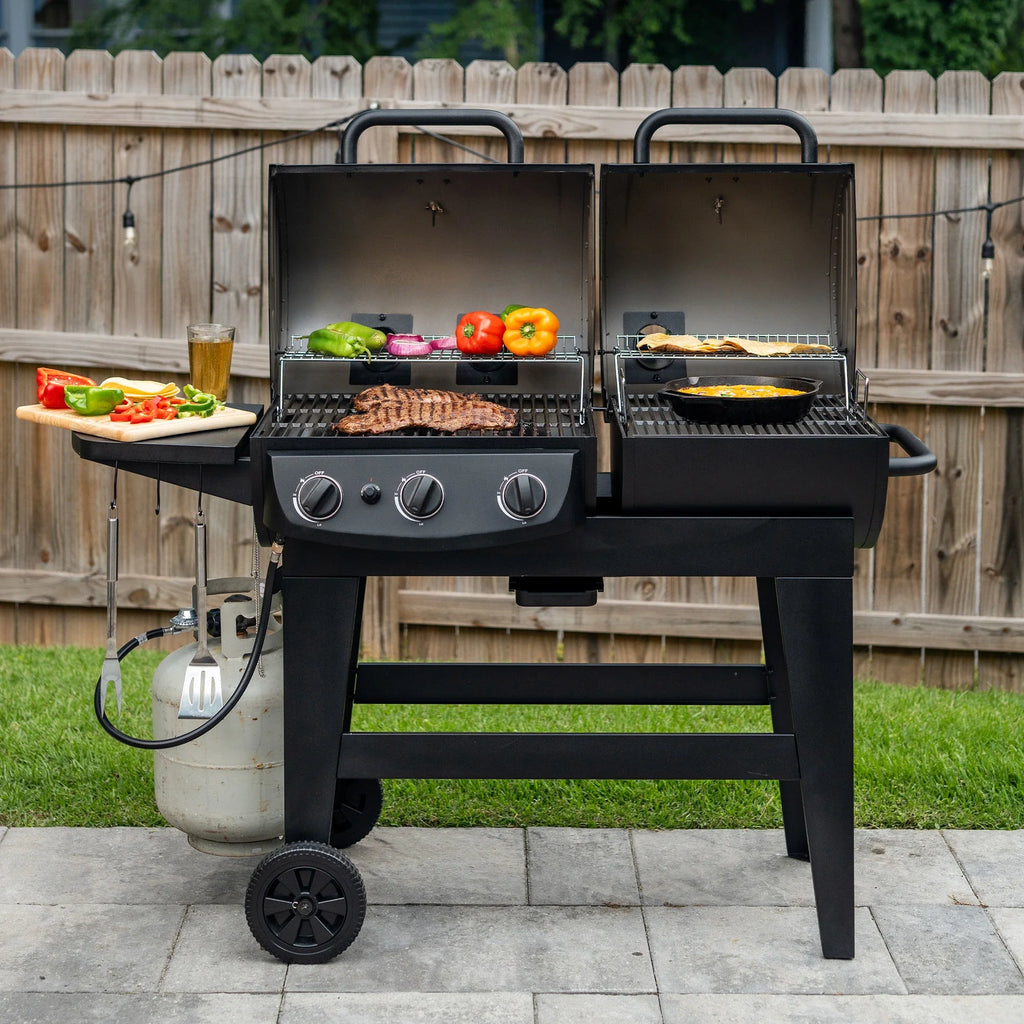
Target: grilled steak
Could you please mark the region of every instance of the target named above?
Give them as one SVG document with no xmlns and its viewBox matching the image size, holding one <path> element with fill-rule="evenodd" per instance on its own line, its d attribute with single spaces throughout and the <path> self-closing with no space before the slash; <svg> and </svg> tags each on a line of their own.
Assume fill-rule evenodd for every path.
<svg viewBox="0 0 1024 1024">
<path fill-rule="evenodd" d="M 385 384 L 366 389 L 352 399 L 352 408 L 357 412 L 343 417 L 336 425 L 337 431 L 347 434 L 385 434 L 407 427 L 427 428 L 445 432 L 464 430 L 501 430 L 515 426 L 517 414 L 512 410 L 475 396 L 434 389 L 406 388 Z"/>
</svg>

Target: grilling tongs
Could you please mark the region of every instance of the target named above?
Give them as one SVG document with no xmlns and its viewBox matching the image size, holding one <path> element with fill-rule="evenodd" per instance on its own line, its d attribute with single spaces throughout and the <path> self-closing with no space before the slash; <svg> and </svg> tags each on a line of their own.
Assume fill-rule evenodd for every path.
<svg viewBox="0 0 1024 1024">
<path fill-rule="evenodd" d="M 113 682 L 118 712 L 122 711 L 122 681 L 117 648 L 116 635 L 118 544 L 118 521 L 116 501 L 116 468 L 115 470 L 114 492 L 108 511 L 107 575 L 106 582 L 107 631 L 105 655 L 101 672 L 101 690 L 100 695 L 101 707 L 105 707 L 108 684 Z"/>
</svg>

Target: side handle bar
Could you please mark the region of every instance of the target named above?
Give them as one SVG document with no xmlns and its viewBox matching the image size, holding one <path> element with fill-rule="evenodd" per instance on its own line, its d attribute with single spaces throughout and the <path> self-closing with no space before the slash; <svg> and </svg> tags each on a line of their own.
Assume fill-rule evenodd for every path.
<svg viewBox="0 0 1024 1024">
<path fill-rule="evenodd" d="M 935 469 L 937 462 L 936 454 L 907 428 L 900 425 L 879 423 L 880 428 L 889 436 L 890 440 L 900 446 L 906 453 L 907 457 L 899 457 L 889 458 L 889 477 L 924 475 Z"/>
</svg>

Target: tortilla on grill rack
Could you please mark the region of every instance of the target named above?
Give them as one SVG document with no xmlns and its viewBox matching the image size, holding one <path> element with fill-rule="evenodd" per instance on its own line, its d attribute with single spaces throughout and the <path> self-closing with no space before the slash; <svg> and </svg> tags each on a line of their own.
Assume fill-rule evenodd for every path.
<svg viewBox="0 0 1024 1024">
<path fill-rule="evenodd" d="M 637 348 L 642 350 L 692 353 L 697 354 L 727 354 L 731 352 L 741 352 L 752 355 L 767 356 L 815 353 L 828 354 L 834 350 L 826 344 L 784 341 L 766 341 L 730 336 L 718 338 L 698 338 L 692 335 L 672 335 L 657 333 L 645 336 L 638 341 Z"/>
</svg>

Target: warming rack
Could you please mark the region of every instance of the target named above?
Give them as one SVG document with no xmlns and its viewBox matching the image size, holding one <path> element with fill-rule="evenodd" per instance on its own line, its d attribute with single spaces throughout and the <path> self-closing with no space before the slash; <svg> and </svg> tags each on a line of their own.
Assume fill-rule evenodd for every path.
<svg viewBox="0 0 1024 1024">
<path fill-rule="evenodd" d="M 278 351 L 280 388 L 275 411 L 277 420 L 284 418 L 287 404 L 292 396 L 333 394 L 347 397 L 368 385 L 364 378 L 359 384 L 354 380 L 376 370 L 384 380 L 394 370 L 407 366 L 410 371 L 412 386 L 469 390 L 481 394 L 481 385 L 489 384 L 488 374 L 492 372 L 496 382 L 511 372 L 516 382 L 498 394 L 488 396 L 489 400 L 507 404 L 510 395 L 558 397 L 571 400 L 574 408 L 573 415 L 581 427 L 587 423 L 587 361 L 574 336 L 559 336 L 559 349 L 542 357 L 517 357 L 506 351 L 492 356 L 470 357 L 456 350 L 435 350 L 429 356 L 398 357 L 382 352 L 369 359 L 344 359 L 294 348 Z M 479 378 L 468 383 L 459 381 L 460 368 L 465 368 Z M 330 393 L 323 385 L 329 383 Z"/>
</svg>

